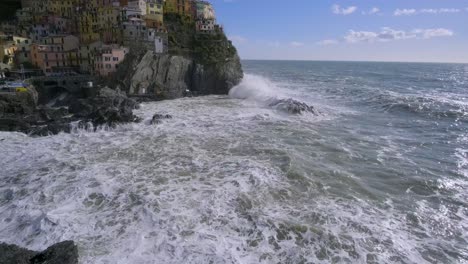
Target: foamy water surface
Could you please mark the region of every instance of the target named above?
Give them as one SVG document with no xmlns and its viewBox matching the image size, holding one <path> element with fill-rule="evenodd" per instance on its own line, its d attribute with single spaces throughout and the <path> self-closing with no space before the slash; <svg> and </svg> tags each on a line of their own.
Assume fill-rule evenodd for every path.
<svg viewBox="0 0 468 264">
<path fill-rule="evenodd" d="M 71 134 L 34 138 L 18 133 L 0 133 L 0 241 L 40 250 L 60 241 L 72 239 L 79 245 L 80 263 L 468 263 L 468 123 L 466 95 L 468 68 L 463 65 L 315 63 L 295 62 L 245 62 L 246 76 L 243 83 L 231 91 L 230 96 L 209 96 L 143 104 L 136 113 L 144 119 L 143 123 L 122 125 L 114 129 L 78 130 Z M 316 106 L 321 115 L 304 114 L 295 116 L 270 108 L 266 102 L 272 98 L 293 98 Z M 174 117 L 154 126 L 149 123 L 154 113 L 169 114 Z"/>
</svg>

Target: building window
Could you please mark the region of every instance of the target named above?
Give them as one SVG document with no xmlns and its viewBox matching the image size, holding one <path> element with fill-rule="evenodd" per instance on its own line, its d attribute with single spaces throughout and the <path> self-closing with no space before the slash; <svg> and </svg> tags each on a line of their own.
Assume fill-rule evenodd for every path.
<svg viewBox="0 0 468 264">
<path fill-rule="evenodd" d="M 117 57 L 113 57 L 113 61 L 119 61 L 119 58 Z"/>
</svg>

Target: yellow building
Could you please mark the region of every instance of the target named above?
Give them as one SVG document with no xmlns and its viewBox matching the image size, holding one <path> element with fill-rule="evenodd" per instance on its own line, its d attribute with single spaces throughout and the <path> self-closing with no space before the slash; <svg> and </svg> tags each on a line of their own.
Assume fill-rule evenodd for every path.
<svg viewBox="0 0 468 264">
<path fill-rule="evenodd" d="M 146 13 L 145 20 L 147 27 L 154 28 L 160 28 L 163 24 L 163 17 L 164 5 L 163 0 L 147 0 Z"/>
<path fill-rule="evenodd" d="M 121 31 L 119 27 L 120 23 L 120 8 L 111 4 L 105 4 L 107 5 L 102 5 L 97 8 L 97 12 L 98 22 L 97 20 L 98 31 L 102 40 L 107 43 L 116 42 L 122 42 Z"/>
<path fill-rule="evenodd" d="M 192 7 L 192 1 L 190 0 L 165 0 L 164 7 L 164 13 L 168 14 L 175 13 L 181 15 L 181 16 L 192 17 L 192 12 L 193 14 Z"/>
<path fill-rule="evenodd" d="M 47 11 L 55 15 L 62 17 L 70 18 L 74 16 L 76 12 L 75 8 L 78 1 L 74 0 L 48 0 L 47 6 L 48 10 Z"/>
<path fill-rule="evenodd" d="M 100 39 L 100 35 L 98 29 L 99 28 L 97 12 L 90 10 L 82 10 L 80 13 L 78 20 L 78 29 L 80 37 L 80 42 L 85 43 L 91 43 L 96 41 Z"/>
</svg>

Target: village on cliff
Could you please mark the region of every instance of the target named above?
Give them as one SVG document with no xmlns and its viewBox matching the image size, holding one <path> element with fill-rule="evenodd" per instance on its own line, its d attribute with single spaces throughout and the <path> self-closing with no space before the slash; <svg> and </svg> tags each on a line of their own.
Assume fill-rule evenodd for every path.
<svg viewBox="0 0 468 264">
<path fill-rule="evenodd" d="M 106 77 L 117 71 L 119 65 L 132 48 L 138 49 L 142 48 L 152 51 L 156 54 L 168 53 L 169 47 L 168 34 L 169 30 L 165 25 L 165 18 L 169 16 L 178 16 L 184 20 L 192 22 L 198 34 L 210 34 L 223 31 L 222 27 L 216 24 L 216 19 L 213 7 L 209 2 L 197 0 L 21 0 L 22 8 L 16 11 L 16 20 L 2 22 L 0 26 L 0 77 L 5 77 L 6 72 L 24 72 L 24 69 L 35 69 L 36 73 L 47 76 L 83 73 L 101 77 Z"/>
</svg>

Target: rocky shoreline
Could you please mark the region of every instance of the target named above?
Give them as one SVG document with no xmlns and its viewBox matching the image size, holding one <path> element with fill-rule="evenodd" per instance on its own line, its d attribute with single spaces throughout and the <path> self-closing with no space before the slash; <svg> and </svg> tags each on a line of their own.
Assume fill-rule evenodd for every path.
<svg viewBox="0 0 468 264">
<path fill-rule="evenodd" d="M 21 132 L 33 136 L 44 136 L 64 132 L 69 133 L 73 128 L 72 124 L 79 127 L 96 127 L 104 125 L 110 126 L 114 126 L 119 123 L 135 122 L 139 119 L 133 114 L 133 110 L 137 108 L 138 104 L 135 100 L 128 98 L 124 92 L 105 87 L 99 90 L 96 96 L 85 98 L 77 98 L 73 96 L 69 96 L 51 105 L 37 105 L 37 94 L 33 87 L 26 93 L 0 94 L 0 131 L 12 131 Z"/>
</svg>

